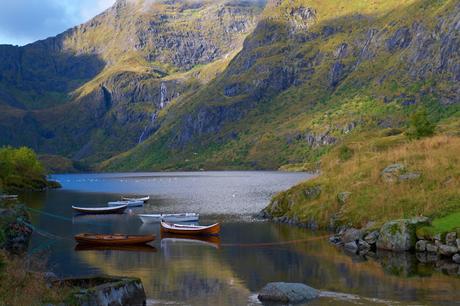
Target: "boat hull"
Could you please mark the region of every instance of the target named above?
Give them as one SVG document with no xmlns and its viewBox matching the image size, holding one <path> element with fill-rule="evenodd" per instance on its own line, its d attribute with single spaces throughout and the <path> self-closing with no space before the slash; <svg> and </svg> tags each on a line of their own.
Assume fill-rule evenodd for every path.
<svg viewBox="0 0 460 306">
<path fill-rule="evenodd" d="M 83 233 L 77 235 L 74 237 L 77 243 L 87 245 L 95 245 L 114 246 L 137 245 L 143 245 L 156 239 L 155 235 L 129 235 L 115 234 L 111 235 L 101 234 L 97 234 Z"/>
<path fill-rule="evenodd" d="M 84 214 L 120 214 L 124 213 L 124 212 L 128 206 L 126 205 L 122 205 L 120 206 L 107 207 L 99 208 L 82 207 L 72 206 L 72 207 L 76 212 Z"/>
<path fill-rule="evenodd" d="M 161 222 L 161 231 L 164 233 L 168 233 L 182 235 L 220 235 L 220 224 L 218 223 L 208 226 L 200 226 L 184 225 Z"/>
<path fill-rule="evenodd" d="M 84 244 L 78 243 L 75 247 L 75 251 L 113 251 L 136 252 L 142 252 L 151 253 L 158 252 L 156 248 L 150 245 L 146 244 L 123 245 L 102 245 L 88 244 Z"/>
<path fill-rule="evenodd" d="M 170 222 L 174 223 L 175 222 L 194 222 L 199 220 L 199 214 L 138 214 L 139 217 L 143 223 L 157 223 L 161 221 Z"/>
<path fill-rule="evenodd" d="M 127 205 L 127 207 L 139 207 L 144 205 L 144 202 L 142 201 L 116 201 L 112 202 L 108 202 L 108 206 L 114 206 Z"/>
<path fill-rule="evenodd" d="M 122 200 L 125 201 L 138 201 L 147 202 L 150 198 L 150 196 L 145 196 L 147 197 L 136 198 L 126 197 L 122 197 Z"/>
</svg>

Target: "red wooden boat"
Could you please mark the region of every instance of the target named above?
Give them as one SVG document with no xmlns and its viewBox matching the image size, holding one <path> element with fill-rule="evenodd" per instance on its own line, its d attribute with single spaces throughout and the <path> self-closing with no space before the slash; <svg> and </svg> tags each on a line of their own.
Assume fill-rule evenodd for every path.
<svg viewBox="0 0 460 306">
<path fill-rule="evenodd" d="M 208 226 L 188 225 L 168 223 L 166 222 L 161 222 L 161 231 L 167 233 L 186 235 L 220 235 L 220 224 L 216 223 Z"/>
<path fill-rule="evenodd" d="M 75 246 L 75 251 L 115 251 L 138 252 L 145 252 L 150 253 L 157 252 L 156 248 L 148 244 L 125 245 L 106 245 L 86 244 L 82 244 L 80 243 Z"/>
<path fill-rule="evenodd" d="M 155 235 L 135 235 L 113 234 L 99 234 L 85 233 L 81 233 L 74 237 L 77 242 L 81 244 L 100 245 L 110 245 L 114 246 L 131 245 L 135 245 L 144 244 L 155 240 Z"/>
</svg>

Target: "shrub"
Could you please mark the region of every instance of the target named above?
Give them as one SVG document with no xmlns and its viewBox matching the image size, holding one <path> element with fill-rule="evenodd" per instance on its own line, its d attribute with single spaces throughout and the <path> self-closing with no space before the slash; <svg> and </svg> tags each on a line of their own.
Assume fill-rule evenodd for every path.
<svg viewBox="0 0 460 306">
<path fill-rule="evenodd" d="M 435 130 L 435 124 L 429 120 L 428 112 L 425 107 L 421 107 L 411 116 L 410 121 L 410 128 L 408 134 L 411 138 L 419 139 L 423 137 L 432 136 Z"/>
<path fill-rule="evenodd" d="M 353 149 L 352 149 L 345 145 L 343 145 L 339 147 L 339 153 L 338 155 L 340 160 L 343 161 L 349 160 L 353 155 L 354 153 Z"/>
</svg>

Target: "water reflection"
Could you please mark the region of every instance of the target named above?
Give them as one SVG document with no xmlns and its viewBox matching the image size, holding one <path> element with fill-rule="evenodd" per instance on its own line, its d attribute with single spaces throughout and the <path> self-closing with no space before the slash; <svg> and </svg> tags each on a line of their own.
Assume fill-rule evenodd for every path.
<svg viewBox="0 0 460 306">
<path fill-rule="evenodd" d="M 342 300 L 337 296 L 326 296 L 308 305 L 377 304 L 395 304 L 398 300 L 401 304 L 456 305 L 460 299 L 460 278 L 446 275 L 454 272 L 452 267 L 443 266 L 426 258 L 423 263 L 412 254 L 400 254 L 380 252 L 366 257 L 350 256 L 333 246 L 323 237 L 324 233 L 313 233 L 306 230 L 285 225 L 262 222 L 245 222 L 246 218 L 261 202 L 260 197 L 248 210 L 247 203 L 252 201 L 254 195 L 265 190 L 264 199 L 279 188 L 280 184 L 272 184 L 275 179 L 287 180 L 280 176 L 266 178 L 267 172 L 259 176 L 251 174 L 252 185 L 259 185 L 258 191 L 252 193 L 251 188 L 231 184 L 238 181 L 228 173 L 213 177 L 212 187 L 202 186 L 191 191 L 180 189 L 209 184 L 209 175 L 200 183 L 201 177 L 186 177 L 187 181 L 194 178 L 193 184 L 175 185 L 178 190 L 166 196 L 154 197 L 146 206 L 133 212 L 174 212 L 187 211 L 186 199 L 182 198 L 183 194 L 197 193 L 195 199 L 206 199 L 200 204 L 191 200 L 191 208 L 200 205 L 202 211 L 212 211 L 201 215 L 200 224 L 210 224 L 216 221 L 222 221 L 221 237 L 210 240 L 161 235 L 159 224 L 144 224 L 134 215 L 85 215 L 75 216 L 71 208 L 71 204 L 100 203 L 119 198 L 118 187 L 104 193 L 62 190 L 20 195 L 29 207 L 41 210 L 56 216 L 31 213 L 35 227 L 60 237 L 49 246 L 49 267 L 61 276 L 94 274 L 98 273 L 141 277 L 149 300 L 160 304 L 175 302 L 181 305 L 248 305 L 257 304 L 254 294 L 269 281 L 302 282 L 323 290 L 348 293 L 380 300 Z M 140 234 L 154 234 L 158 237 L 151 246 L 140 250 L 113 248 L 98 249 L 77 247 L 72 236 L 81 232 Z M 126 184 L 137 194 L 145 194 L 136 187 L 141 179 L 137 175 L 131 180 L 129 175 L 123 175 Z M 221 211 L 221 204 L 214 210 L 216 191 L 212 188 L 217 188 L 230 212 L 226 214 Z M 51 240 L 34 233 L 31 250 L 46 244 Z M 237 201 L 230 194 L 239 188 L 243 188 L 239 195 L 244 198 Z M 101 180 L 92 174 L 92 181 L 86 179 L 84 184 L 99 184 Z M 156 175 L 146 180 L 157 185 Z M 174 176 L 170 174 L 162 180 L 174 180 Z M 76 182 L 77 187 L 68 189 L 79 189 L 82 183 Z M 83 174 L 77 179 L 85 180 Z M 219 183 L 226 186 L 219 189 Z"/>
</svg>

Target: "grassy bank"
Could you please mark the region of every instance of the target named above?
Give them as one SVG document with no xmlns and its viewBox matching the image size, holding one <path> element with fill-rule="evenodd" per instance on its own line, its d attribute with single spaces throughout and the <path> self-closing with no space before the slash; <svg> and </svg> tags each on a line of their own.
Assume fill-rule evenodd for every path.
<svg viewBox="0 0 460 306">
<path fill-rule="evenodd" d="M 0 150 L 0 192 L 15 192 L 25 190 L 43 190 L 49 188 L 59 188 L 60 186 L 57 182 L 47 181 L 45 169 L 42 164 L 38 159 L 34 151 L 25 147 L 18 148 L 6 147 L 2 147 Z"/>
<path fill-rule="evenodd" d="M 64 301 L 70 291 L 64 288 L 49 288 L 45 280 L 45 274 L 42 272 L 30 272 L 29 267 L 34 264 L 31 259 L 26 259 L 9 255 L 5 252 L 0 250 L 0 305 L 42 305 L 48 303 L 60 303 Z"/>
<path fill-rule="evenodd" d="M 314 220 L 323 228 L 333 223 L 337 225 L 350 225 L 361 227 L 372 221 L 378 225 L 389 220 L 422 215 L 433 218 L 433 225 L 427 232 L 443 232 L 460 227 L 460 165 L 460 137 L 446 134 L 422 139 L 412 139 L 403 134 L 375 132 L 362 134 L 343 143 L 324 156 L 321 161 L 321 175 L 314 179 L 300 184 L 275 196 L 266 211 L 274 217 L 285 216 L 303 221 Z"/>
</svg>

